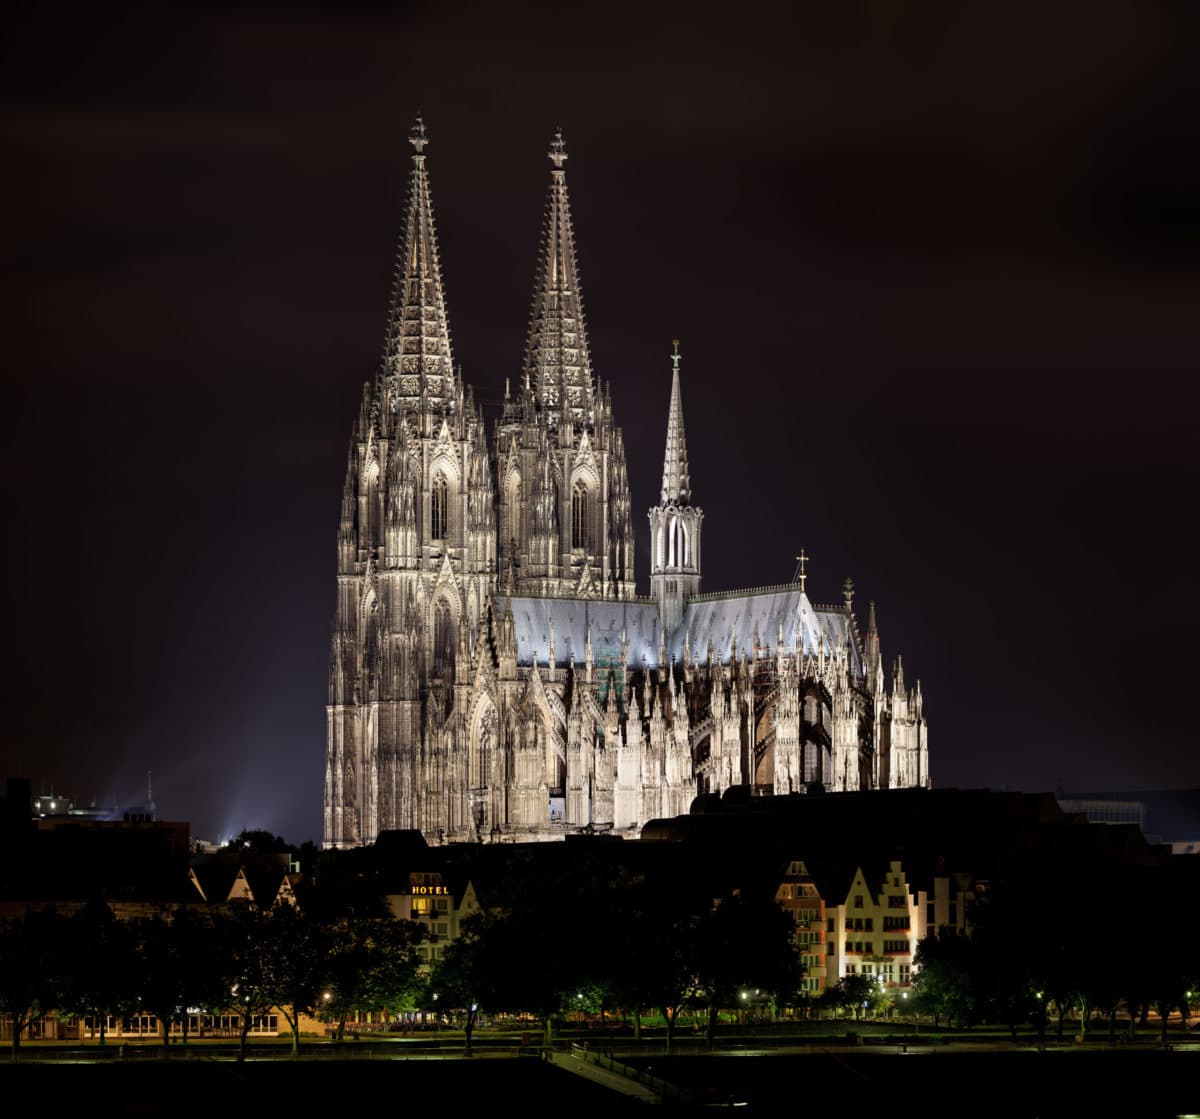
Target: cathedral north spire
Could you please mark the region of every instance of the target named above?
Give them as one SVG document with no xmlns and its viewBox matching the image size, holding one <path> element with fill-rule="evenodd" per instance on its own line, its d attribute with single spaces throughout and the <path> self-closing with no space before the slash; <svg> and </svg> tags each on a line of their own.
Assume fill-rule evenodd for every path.
<svg viewBox="0 0 1200 1119">
<path fill-rule="evenodd" d="M 425 153 L 429 141 L 422 118 L 418 114 L 408 138 L 413 150 L 405 222 L 397 259 L 385 341 L 382 375 L 389 380 L 386 399 L 393 411 L 415 412 L 423 408 L 441 411 L 455 400 L 454 370 Z"/>
<path fill-rule="evenodd" d="M 594 389 L 584 319 L 568 193 L 563 165 L 568 156 L 560 128 L 552 139 L 548 154 L 552 167 L 537 268 L 525 357 L 524 380 L 532 389 L 541 408 L 557 416 L 565 416 L 578 426 L 589 427 L 594 423 Z"/>
<path fill-rule="evenodd" d="M 685 506 L 690 503 L 691 495 L 684 424 L 682 407 L 679 368 L 681 357 L 678 340 L 674 340 L 672 357 L 673 371 L 666 445 L 661 493 L 661 504 Z"/>
</svg>

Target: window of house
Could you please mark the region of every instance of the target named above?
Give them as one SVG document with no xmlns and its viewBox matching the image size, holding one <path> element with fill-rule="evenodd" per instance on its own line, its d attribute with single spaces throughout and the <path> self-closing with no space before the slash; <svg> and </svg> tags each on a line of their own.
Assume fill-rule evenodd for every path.
<svg viewBox="0 0 1200 1119">
<path fill-rule="evenodd" d="M 853 907 L 856 909 L 864 908 L 864 900 L 863 895 L 854 895 Z"/>
</svg>

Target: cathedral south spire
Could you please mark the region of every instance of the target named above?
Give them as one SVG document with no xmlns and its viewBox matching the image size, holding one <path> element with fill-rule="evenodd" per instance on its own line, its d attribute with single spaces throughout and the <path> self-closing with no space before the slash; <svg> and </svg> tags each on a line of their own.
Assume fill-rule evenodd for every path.
<svg viewBox="0 0 1200 1119">
<path fill-rule="evenodd" d="M 500 581 L 517 593 L 582 598 L 629 598 L 635 595 L 634 548 L 625 450 L 608 390 L 594 381 L 585 327 L 574 236 L 565 177 L 566 148 L 561 131 L 556 131 L 548 151 L 551 167 L 520 386 L 515 400 L 506 399 L 496 430 L 494 473 L 498 483 Z"/>
<path fill-rule="evenodd" d="M 577 427 L 590 428 L 594 422 L 594 389 L 583 312 L 571 216 L 564 167 L 567 155 L 561 130 L 556 130 L 548 153 L 552 168 L 538 261 L 526 349 L 524 379 L 535 394 L 538 406 L 556 418 L 567 418 Z"/>
<path fill-rule="evenodd" d="M 384 349 L 382 374 L 387 383 L 386 402 L 392 412 L 413 413 L 421 411 L 442 412 L 455 402 L 454 370 L 425 153 L 429 141 L 422 118 L 418 115 L 409 136 L 413 151 L 404 229 L 398 253 Z"/>
<path fill-rule="evenodd" d="M 672 383 L 660 505 L 649 511 L 651 534 L 651 591 L 657 599 L 664 629 L 670 633 L 679 625 L 687 600 L 700 592 L 700 548 L 703 511 L 691 503 L 692 494 L 688 469 L 680 380 L 681 357 L 678 340 L 674 340 L 672 356 Z"/>
</svg>

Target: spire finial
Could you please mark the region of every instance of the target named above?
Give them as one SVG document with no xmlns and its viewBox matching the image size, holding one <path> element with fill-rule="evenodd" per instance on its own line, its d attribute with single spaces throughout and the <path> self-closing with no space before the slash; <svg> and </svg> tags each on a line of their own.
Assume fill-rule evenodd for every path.
<svg viewBox="0 0 1200 1119">
<path fill-rule="evenodd" d="M 420 112 L 418 112 L 409 135 L 409 140 L 418 156 L 422 155 L 424 147 L 427 145 L 428 141 L 424 123 Z"/>
<path fill-rule="evenodd" d="M 548 155 L 556 170 L 561 171 L 563 164 L 567 158 L 566 149 L 561 127 L 557 127 L 554 136 L 551 141 Z"/>
<path fill-rule="evenodd" d="M 680 347 L 680 341 L 674 338 L 673 343 L 673 355 L 672 353 L 673 371 L 678 372 L 680 360 L 681 360 Z"/>
<path fill-rule="evenodd" d="M 795 558 L 797 562 L 797 568 L 792 581 L 798 583 L 802 594 L 806 593 L 806 563 L 811 558 L 802 547 Z"/>
<path fill-rule="evenodd" d="M 847 612 L 851 611 L 855 589 L 853 581 L 851 577 L 847 576 L 843 584 L 843 595 Z"/>
</svg>

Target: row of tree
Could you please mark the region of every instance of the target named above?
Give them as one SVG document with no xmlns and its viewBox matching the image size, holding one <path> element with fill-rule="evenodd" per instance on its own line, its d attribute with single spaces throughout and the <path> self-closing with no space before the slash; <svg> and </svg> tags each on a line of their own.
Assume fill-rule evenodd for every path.
<svg viewBox="0 0 1200 1119">
<path fill-rule="evenodd" d="M 1014 1037 L 1021 1024 L 1032 1024 L 1044 1038 L 1053 1013 L 1060 1041 L 1068 1020 L 1077 1016 L 1079 1033 L 1084 1039 L 1096 1013 L 1104 1020 L 1110 1041 L 1116 1038 L 1118 1017 L 1131 1038 L 1153 1008 L 1166 1046 L 1168 1017 L 1178 1010 L 1186 1029 L 1190 1004 L 1200 990 L 1200 954 L 1193 931 L 1197 926 L 1197 899 L 1174 867 L 1138 871 L 1079 866 L 1070 875 L 1031 874 L 990 891 L 973 909 L 971 935 L 944 929 L 918 944 L 913 1011 L 963 1027 L 984 1021 L 1008 1026 Z"/>
<path fill-rule="evenodd" d="M 107 903 L 93 902 L 69 918 L 46 908 L 0 923 L 0 1012 L 11 1018 L 13 1057 L 18 1053 L 22 1033 L 36 1017 L 53 1010 L 61 1017 L 97 1020 L 100 1044 L 105 1040 L 106 1020 L 146 1012 L 156 1016 L 166 1054 L 172 1027 L 178 1022 L 186 1042 L 191 1009 L 210 1014 L 235 1014 L 239 1022 L 239 1055 L 243 1058 L 253 1021 L 278 1008 L 287 1020 L 296 1047 L 300 1015 L 319 1013 L 343 1031 L 349 1014 L 360 1008 L 398 1007 L 412 1001 L 419 988 L 415 947 L 425 932 L 419 924 L 376 916 L 346 915 L 334 920 L 317 920 L 284 903 L 266 912 L 251 906 L 235 906 L 222 913 L 186 908 L 128 921 L 117 920 Z"/>
<path fill-rule="evenodd" d="M 722 1008 L 739 1006 L 742 991 L 754 989 L 784 1004 L 799 999 L 801 973 L 789 918 L 771 899 L 735 895 L 719 900 L 697 882 L 582 858 L 549 875 L 516 865 L 500 888 L 505 907 L 469 920 L 457 941 L 438 940 L 433 967 L 422 967 L 416 948 L 427 934 L 420 924 L 388 917 L 376 883 L 351 852 L 318 867 L 317 886 L 300 891 L 300 906 L 184 908 L 123 922 L 102 902 L 94 902 L 70 918 L 43 909 L 0 925 L 0 1012 L 12 1017 L 14 1052 L 22 1031 L 40 1013 L 100 1020 L 148 1011 L 157 1018 L 165 1047 L 176 1022 L 186 1036 L 190 1009 L 239 1015 L 242 1053 L 254 1021 L 277 1007 L 285 1016 L 297 1047 L 300 1015 L 316 1015 L 331 1024 L 340 1040 L 352 1014 L 370 1011 L 397 1015 L 434 1007 L 461 1011 L 469 1050 L 479 1013 L 530 1013 L 540 1018 L 549 1037 L 555 1019 L 570 1011 L 623 1013 L 639 1032 L 643 1012 L 661 1013 L 671 1042 L 681 1010 L 704 1010 L 711 1038 Z"/>
</svg>

